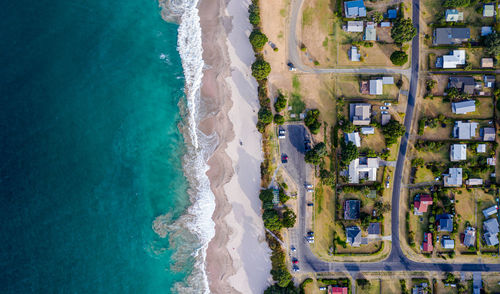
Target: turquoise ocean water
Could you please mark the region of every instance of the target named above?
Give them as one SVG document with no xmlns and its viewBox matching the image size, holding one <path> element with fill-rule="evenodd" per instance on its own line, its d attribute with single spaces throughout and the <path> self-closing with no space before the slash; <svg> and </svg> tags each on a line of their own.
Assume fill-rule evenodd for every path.
<svg viewBox="0 0 500 294">
<path fill-rule="evenodd" d="M 0 293 L 170 293 L 189 285 L 187 281 L 196 263 L 193 253 L 199 246 L 195 237 L 186 231 L 179 221 L 190 205 L 187 181 L 183 174 L 182 160 L 186 148 L 178 126 L 182 122 L 178 103 L 184 99 L 184 77 L 177 46 L 178 25 L 165 22 L 161 18 L 157 1 L 113 1 L 105 0 L 69 1 L 55 0 L 27 1 L 7 1 L 0 11 L 0 112 L 0 236 Z M 152 228 L 154 219 L 162 214 L 165 220 L 167 238 L 161 238 Z"/>
</svg>

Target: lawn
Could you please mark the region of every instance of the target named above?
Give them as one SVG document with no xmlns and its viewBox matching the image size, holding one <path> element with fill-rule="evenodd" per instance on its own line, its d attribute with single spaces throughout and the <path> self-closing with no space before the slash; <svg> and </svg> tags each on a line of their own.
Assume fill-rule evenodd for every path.
<svg viewBox="0 0 500 294">
<path fill-rule="evenodd" d="M 495 197 L 496 196 L 486 193 L 484 190 L 480 189 L 474 189 L 473 191 L 476 193 L 478 210 L 477 212 L 478 232 L 482 231 L 483 222 L 485 219 L 483 214 L 482 211 L 483 210 L 495 204 L 496 204 Z M 479 247 L 482 253 L 483 252 L 492 252 L 499 251 L 492 247 L 482 246 L 481 241 Z"/>
<path fill-rule="evenodd" d="M 475 211 L 476 213 L 476 203 L 474 193 L 475 189 L 469 193 L 466 189 L 460 189 L 461 193 L 455 193 L 455 207 L 457 215 L 458 227 L 458 231 L 456 235 L 455 241 L 456 247 L 460 252 L 467 252 L 467 248 L 460 243 L 460 234 L 464 232 L 466 222 L 469 222 L 471 226 L 475 227 L 477 231 Z"/>
<path fill-rule="evenodd" d="M 421 109 L 422 113 L 427 117 L 436 117 L 440 114 L 442 114 L 446 117 L 457 119 L 489 119 L 493 117 L 493 101 L 491 97 L 483 98 L 474 98 L 474 100 L 479 101 L 479 107 L 476 103 L 476 111 L 471 113 L 463 114 L 454 114 L 452 111 L 452 106 L 451 102 L 444 102 L 442 98 L 427 99 L 423 99 L 420 101 Z"/>
<path fill-rule="evenodd" d="M 433 181 L 435 177 L 434 176 L 431 170 L 428 169 L 424 167 L 421 167 L 417 169 L 417 170 L 415 178 L 415 183 L 421 183 Z"/>
<path fill-rule="evenodd" d="M 380 129 L 379 128 L 375 128 L 375 134 L 368 135 L 364 135 L 360 134 L 361 138 L 361 150 L 365 149 L 366 148 L 374 151 L 378 153 L 382 152 L 386 147 L 385 143 L 385 139 Z"/>
<path fill-rule="evenodd" d="M 336 91 L 335 93 L 337 97 L 343 96 L 347 99 L 358 98 L 356 99 L 362 98 L 374 100 L 393 100 L 398 98 L 399 89 L 394 85 L 383 85 L 383 95 L 362 95 L 360 91 L 361 80 L 368 80 L 381 76 L 355 75 L 344 75 L 335 77 L 335 84 L 337 85 L 335 89 Z M 401 77 L 397 75 L 393 75 L 395 82 Z"/>
<path fill-rule="evenodd" d="M 315 234 L 315 242 L 312 247 L 314 252 L 320 256 L 328 256 L 329 248 L 332 246 L 333 232 L 339 229 L 338 225 L 335 221 L 336 218 L 335 213 L 335 201 L 333 191 L 328 187 L 323 186 L 322 195 L 315 195 L 316 199 L 315 200 L 314 228 Z"/>
<path fill-rule="evenodd" d="M 363 288 L 356 284 L 356 293 L 371 294 L 379 294 L 381 290 L 381 284 L 382 284 L 381 280 L 369 280 L 370 285 L 363 287 Z"/>
</svg>

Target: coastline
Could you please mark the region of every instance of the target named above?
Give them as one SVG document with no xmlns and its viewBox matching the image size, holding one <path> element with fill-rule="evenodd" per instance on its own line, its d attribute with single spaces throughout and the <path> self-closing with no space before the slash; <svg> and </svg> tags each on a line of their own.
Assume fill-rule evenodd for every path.
<svg viewBox="0 0 500 294">
<path fill-rule="evenodd" d="M 251 27 L 248 21 L 247 2 L 219 0 L 215 1 L 201 0 L 199 4 L 199 13 L 202 32 L 203 59 L 206 65 L 201 90 L 202 102 L 214 113 L 199 123 L 200 130 L 206 134 L 217 133 L 219 140 L 219 144 L 208 162 L 209 169 L 207 173 L 212 191 L 215 196 L 216 207 L 212 219 L 215 224 L 215 235 L 208 245 L 206 260 L 206 269 L 209 281 L 210 291 L 214 293 L 262 293 L 269 283 L 270 273 L 270 250 L 267 245 L 260 210 L 260 201 L 258 197 L 260 182 L 260 164 L 262 160 L 261 137 L 256 128 L 258 105 L 257 84 L 250 73 L 250 66 L 254 59 L 254 54 L 248 40 Z"/>
</svg>

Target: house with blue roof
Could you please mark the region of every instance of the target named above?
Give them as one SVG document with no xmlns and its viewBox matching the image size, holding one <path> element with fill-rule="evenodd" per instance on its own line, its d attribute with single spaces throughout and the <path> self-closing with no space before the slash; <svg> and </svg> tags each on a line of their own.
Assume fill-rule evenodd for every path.
<svg viewBox="0 0 500 294">
<path fill-rule="evenodd" d="M 437 228 L 439 232 L 452 232 L 453 230 L 453 219 L 452 215 L 448 214 L 442 214 L 437 216 Z"/>
<path fill-rule="evenodd" d="M 389 9 L 387 12 L 387 18 L 392 19 L 396 19 L 397 17 L 397 10 L 395 9 Z"/>
<path fill-rule="evenodd" d="M 366 17 L 366 8 L 364 4 L 363 0 L 356 0 L 352 1 L 348 1 L 344 2 L 345 12 L 346 19 L 347 18 Z"/>
</svg>

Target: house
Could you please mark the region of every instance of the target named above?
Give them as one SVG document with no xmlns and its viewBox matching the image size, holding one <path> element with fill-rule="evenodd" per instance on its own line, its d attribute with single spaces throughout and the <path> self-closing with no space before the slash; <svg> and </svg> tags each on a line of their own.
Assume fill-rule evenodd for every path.
<svg viewBox="0 0 500 294">
<path fill-rule="evenodd" d="M 462 168 L 449 168 L 449 173 L 445 175 L 444 175 L 443 179 L 445 188 L 446 187 L 461 187 L 462 185 Z"/>
<path fill-rule="evenodd" d="M 358 184 L 361 179 L 368 181 L 376 181 L 377 177 L 377 170 L 379 167 L 379 158 L 369 158 L 363 157 L 352 160 L 348 168 L 349 183 L 354 183 Z"/>
<path fill-rule="evenodd" d="M 429 206 L 433 204 L 433 200 L 431 196 L 426 194 L 423 195 L 420 194 L 416 195 L 416 196 L 414 200 L 414 214 L 417 215 L 422 215 L 427 212 Z"/>
<path fill-rule="evenodd" d="M 427 290 L 428 284 L 426 283 L 422 283 L 419 285 L 414 285 L 412 289 L 412 294 L 427 294 L 429 293 L 428 288 Z"/>
<path fill-rule="evenodd" d="M 476 136 L 476 130 L 478 126 L 478 123 L 474 122 L 469 122 L 455 121 L 455 124 L 453 130 L 453 137 L 456 138 L 463 140 L 469 140 L 474 137 Z"/>
<path fill-rule="evenodd" d="M 445 249 L 454 249 L 455 245 L 454 240 L 450 239 L 450 237 L 448 236 L 443 236 L 442 239 L 441 244 L 442 242 L 442 247 Z"/>
<path fill-rule="evenodd" d="M 346 236 L 347 242 L 350 246 L 355 247 L 359 247 L 361 244 L 361 229 L 357 226 L 346 227 Z"/>
<path fill-rule="evenodd" d="M 330 285 L 328 289 L 328 294 L 348 294 L 348 289 L 347 287 L 343 287 L 333 286 Z"/>
<path fill-rule="evenodd" d="M 457 9 L 447 9 L 445 13 L 445 18 L 446 22 L 454 22 L 463 21 L 463 12 L 459 12 Z"/>
<path fill-rule="evenodd" d="M 374 223 L 370 223 L 368 227 L 368 236 L 371 237 L 376 237 L 380 235 L 381 233 L 380 227 L 380 223 L 376 222 Z"/>
<path fill-rule="evenodd" d="M 361 133 L 364 135 L 373 134 L 375 133 L 375 131 L 374 127 L 362 127 L 361 129 Z"/>
<path fill-rule="evenodd" d="M 495 4 L 491 3 L 492 4 L 484 4 L 483 9 L 483 17 L 491 17 L 495 16 Z"/>
<path fill-rule="evenodd" d="M 457 76 L 455 77 L 450 77 L 449 79 L 448 88 L 456 88 L 463 91 L 463 92 L 468 94 L 471 95 L 474 93 L 475 83 L 474 78 L 470 76 Z"/>
<path fill-rule="evenodd" d="M 495 141 L 495 129 L 492 127 L 486 127 L 482 129 L 483 142 L 484 141 Z"/>
<path fill-rule="evenodd" d="M 387 124 L 391 119 L 392 118 L 390 114 L 382 114 L 381 119 L 381 125 L 383 126 Z"/>
<path fill-rule="evenodd" d="M 498 207 L 497 205 L 493 205 L 493 206 L 487 208 L 482 211 L 482 212 L 486 219 L 487 218 L 498 213 Z"/>
<path fill-rule="evenodd" d="M 363 1 L 361 0 L 356 0 L 352 1 L 348 1 L 344 2 L 345 13 L 345 17 L 347 18 L 366 17 L 366 9 Z"/>
<path fill-rule="evenodd" d="M 450 160 L 453 162 L 464 160 L 466 160 L 466 153 L 467 145 L 465 144 L 452 144 L 450 147 Z"/>
<path fill-rule="evenodd" d="M 493 58 L 482 58 L 481 61 L 481 67 L 484 68 L 492 68 L 494 67 L 494 63 Z"/>
<path fill-rule="evenodd" d="M 471 178 L 466 180 L 466 185 L 470 186 L 474 186 L 483 185 L 483 180 L 479 178 Z"/>
<path fill-rule="evenodd" d="M 370 80 L 369 85 L 369 94 L 372 95 L 382 95 L 383 93 L 383 83 L 382 79 L 376 79 L 374 80 Z"/>
<path fill-rule="evenodd" d="M 483 78 L 484 83 L 484 87 L 489 88 L 494 88 L 495 86 L 496 81 L 495 76 L 487 75 L 486 74 Z"/>
<path fill-rule="evenodd" d="M 345 133 L 345 139 L 346 143 L 352 142 L 357 148 L 361 147 L 360 140 L 359 132 L 354 132 L 352 133 Z"/>
<path fill-rule="evenodd" d="M 467 227 L 464 232 L 463 237 L 463 242 L 464 246 L 469 247 L 473 247 L 475 244 L 476 236 L 476 232 L 475 228 L 471 227 Z"/>
<path fill-rule="evenodd" d="M 360 200 L 346 200 L 344 203 L 344 219 L 347 220 L 355 220 L 359 219 L 360 211 L 360 204 L 361 204 Z"/>
<path fill-rule="evenodd" d="M 475 102 L 474 100 L 464 100 L 466 101 L 454 102 L 452 104 L 452 112 L 455 114 L 465 114 L 476 111 L 476 107 Z"/>
<path fill-rule="evenodd" d="M 492 33 L 492 31 L 493 31 L 491 26 L 485 26 L 481 27 L 481 36 L 486 36 Z"/>
<path fill-rule="evenodd" d="M 355 104 L 350 104 L 350 118 L 353 124 L 356 125 L 369 125 L 371 121 L 370 119 L 371 113 L 371 105 L 366 103 L 353 103 Z"/>
<path fill-rule="evenodd" d="M 361 57 L 357 47 L 353 46 L 352 46 L 349 51 L 349 57 L 351 61 L 359 62 Z"/>
<path fill-rule="evenodd" d="M 459 50 L 454 50 L 448 55 L 443 55 L 442 57 L 438 57 L 436 60 L 436 67 L 441 68 L 447 69 L 452 68 L 457 68 L 458 65 L 465 65 L 466 63 L 466 54 L 465 50 L 461 49 Z"/>
<path fill-rule="evenodd" d="M 386 76 L 387 77 L 382 77 L 382 81 L 383 85 L 390 85 L 394 84 L 394 77 Z"/>
<path fill-rule="evenodd" d="M 347 27 L 346 31 L 349 32 L 363 32 L 364 25 L 363 21 L 348 21 L 347 23 Z"/>
<path fill-rule="evenodd" d="M 376 33 L 376 29 L 375 24 L 371 23 L 369 23 L 366 25 L 364 39 L 366 41 L 375 41 L 377 40 Z"/>
<path fill-rule="evenodd" d="M 476 152 L 479 153 L 485 153 L 486 151 L 486 144 L 478 144 L 477 149 L 476 147 Z"/>
<path fill-rule="evenodd" d="M 488 246 L 495 246 L 500 243 L 499 242 L 498 238 L 499 228 L 499 224 L 497 218 L 491 218 L 483 222 L 483 229 L 485 233 L 483 237 L 485 241 Z"/>
<path fill-rule="evenodd" d="M 387 18 L 392 19 L 396 19 L 397 17 L 397 10 L 395 9 L 388 9 L 387 12 Z"/>
<path fill-rule="evenodd" d="M 437 221 L 436 225 L 439 232 L 452 232 L 453 230 L 453 216 L 449 214 L 441 214 L 436 217 Z"/>
<path fill-rule="evenodd" d="M 490 157 L 492 158 L 487 158 L 487 164 L 491 166 L 495 166 L 496 164 L 496 157 Z M 496 176 L 493 172 L 492 177 L 496 177 Z"/>
<path fill-rule="evenodd" d="M 422 247 L 422 251 L 425 252 L 432 252 L 433 250 L 433 246 L 432 241 L 433 243 L 432 234 L 430 233 L 424 233 L 424 238 Z"/>
<path fill-rule="evenodd" d="M 434 31 L 434 36 L 433 45 L 447 45 L 460 44 L 469 40 L 470 38 L 470 28 L 436 28 Z"/>
</svg>

